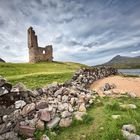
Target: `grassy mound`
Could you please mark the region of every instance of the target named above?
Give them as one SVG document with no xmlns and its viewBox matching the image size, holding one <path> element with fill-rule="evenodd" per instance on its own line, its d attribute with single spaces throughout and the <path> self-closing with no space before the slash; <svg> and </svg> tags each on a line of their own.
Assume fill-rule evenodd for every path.
<svg viewBox="0 0 140 140">
<path fill-rule="evenodd" d="M 27 87 L 32 88 L 40 87 L 53 82 L 63 82 L 71 78 L 72 74 L 78 69 L 81 67 L 86 67 L 86 65 L 78 64 L 80 63 L 66 62 L 46 62 L 44 63 L 31 64 L 27 63 L 0 63 L 0 75 L 4 77 L 13 84 L 20 82 L 24 83 Z"/>
</svg>

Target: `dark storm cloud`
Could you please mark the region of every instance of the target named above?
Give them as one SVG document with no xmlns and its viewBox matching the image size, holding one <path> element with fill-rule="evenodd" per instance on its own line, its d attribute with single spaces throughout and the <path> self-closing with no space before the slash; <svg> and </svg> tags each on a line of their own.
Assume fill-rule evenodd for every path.
<svg viewBox="0 0 140 140">
<path fill-rule="evenodd" d="M 27 35 L 26 31 L 29 26 L 33 26 L 39 39 L 39 45 L 44 46 L 47 44 L 53 44 L 54 48 L 54 56 L 55 60 L 75 61 L 93 65 L 104 62 L 108 60 L 112 57 L 118 54 L 131 56 L 140 55 L 140 20 L 139 16 L 140 10 L 140 0 L 29 0 L 11 0 L 13 1 L 5 0 L 0 0 L 0 44 L 1 46 L 0 57 L 8 61 L 17 62 L 23 62 L 28 61 Z"/>
</svg>

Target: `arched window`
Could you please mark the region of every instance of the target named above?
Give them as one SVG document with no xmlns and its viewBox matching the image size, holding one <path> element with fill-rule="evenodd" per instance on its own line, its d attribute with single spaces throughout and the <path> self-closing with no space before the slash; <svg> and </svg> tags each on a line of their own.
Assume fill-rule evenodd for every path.
<svg viewBox="0 0 140 140">
<path fill-rule="evenodd" d="M 43 54 L 45 54 L 45 50 L 43 50 Z"/>
</svg>

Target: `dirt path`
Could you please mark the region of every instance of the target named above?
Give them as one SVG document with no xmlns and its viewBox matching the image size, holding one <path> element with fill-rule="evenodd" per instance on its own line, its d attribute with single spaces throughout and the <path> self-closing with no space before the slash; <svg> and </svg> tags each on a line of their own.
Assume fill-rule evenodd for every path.
<svg viewBox="0 0 140 140">
<path fill-rule="evenodd" d="M 102 87 L 106 84 L 104 83 L 114 84 L 117 86 L 115 87 L 117 88 L 113 89 L 121 93 L 129 92 L 133 92 L 134 93 L 138 96 L 140 97 L 140 80 L 139 76 L 138 78 L 129 77 L 115 76 L 109 76 L 111 77 L 104 78 L 99 80 L 95 82 L 91 85 L 91 89 L 95 90 L 96 91 L 102 96 L 103 94 L 101 88 Z"/>
</svg>

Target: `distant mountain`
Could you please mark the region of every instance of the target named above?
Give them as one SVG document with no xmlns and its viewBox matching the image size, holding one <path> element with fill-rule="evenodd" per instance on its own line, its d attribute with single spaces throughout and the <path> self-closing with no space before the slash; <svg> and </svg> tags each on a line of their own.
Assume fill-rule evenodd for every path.
<svg viewBox="0 0 140 140">
<path fill-rule="evenodd" d="M 109 61 L 109 62 L 102 64 L 102 65 L 115 67 L 116 68 L 140 68 L 140 56 L 134 57 L 129 57 L 117 55 L 118 56 L 116 56 Z"/>
<path fill-rule="evenodd" d="M 6 62 L 4 60 L 0 58 L 0 62 Z"/>
</svg>

